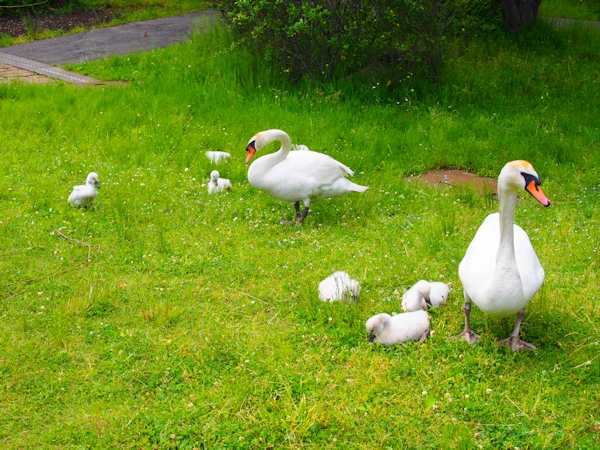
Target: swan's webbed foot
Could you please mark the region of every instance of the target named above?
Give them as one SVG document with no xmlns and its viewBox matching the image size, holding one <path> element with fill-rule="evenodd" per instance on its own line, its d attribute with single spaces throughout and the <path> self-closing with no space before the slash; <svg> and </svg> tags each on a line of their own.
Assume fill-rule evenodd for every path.
<svg viewBox="0 0 600 450">
<path fill-rule="evenodd" d="M 478 340 L 480 339 L 480 335 L 479 335 L 475 333 L 471 330 L 465 330 L 464 332 L 459 335 L 453 336 L 451 336 L 452 339 L 456 339 L 461 338 L 468 342 L 468 343 L 473 344 Z"/>
<path fill-rule="evenodd" d="M 517 315 L 517 320 L 516 325 L 514 330 L 508 338 L 499 342 L 501 345 L 509 347 L 515 352 L 525 350 L 536 350 L 536 347 L 532 344 L 522 341 L 519 337 L 522 320 L 525 314 L 525 309 L 522 309 Z"/>
<path fill-rule="evenodd" d="M 281 221 L 282 226 L 283 225 L 290 225 L 296 223 L 301 225 L 307 216 L 309 211 L 309 207 L 307 205 L 302 212 L 302 215 L 300 212 L 300 208 L 299 201 L 294 202 L 295 212 L 295 220 L 289 221 L 285 220 Z"/>
<path fill-rule="evenodd" d="M 470 343 L 470 344 L 474 344 L 481 336 L 473 332 L 470 325 L 470 321 L 471 301 L 465 290 L 464 292 L 465 302 L 464 306 L 465 322 L 465 327 L 464 332 L 459 335 L 452 336 L 453 339 L 461 338 Z"/>
<path fill-rule="evenodd" d="M 294 202 L 295 214 L 295 220 L 284 220 L 280 221 L 281 225 L 291 225 L 296 223 L 300 223 L 302 222 L 300 214 L 300 208 L 299 201 Z"/>
<path fill-rule="evenodd" d="M 506 339 L 499 341 L 499 344 L 508 347 L 512 350 L 516 352 L 524 350 L 535 350 L 537 349 L 534 345 L 521 340 L 520 338 L 511 335 Z"/>
</svg>

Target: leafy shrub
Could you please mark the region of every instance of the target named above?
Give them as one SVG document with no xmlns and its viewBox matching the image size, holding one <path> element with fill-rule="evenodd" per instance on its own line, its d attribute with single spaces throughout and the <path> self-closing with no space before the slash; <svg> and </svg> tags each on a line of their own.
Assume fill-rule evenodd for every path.
<svg viewBox="0 0 600 450">
<path fill-rule="evenodd" d="M 39 14 L 54 9 L 63 8 L 70 5 L 77 5 L 79 0 L 3 0 L 0 3 L 0 16 L 5 15 L 14 15 Z"/>
<path fill-rule="evenodd" d="M 456 0 L 457 4 L 457 10 L 456 19 L 452 26 L 452 31 L 457 34 L 462 32 L 468 36 L 473 36 L 493 32 L 506 31 L 506 23 L 504 19 L 501 0 Z"/>
<path fill-rule="evenodd" d="M 453 0 L 216 0 L 216 4 L 235 33 L 237 42 L 248 45 L 267 60 L 276 62 L 293 80 L 306 77 L 331 79 L 334 75 L 352 73 L 373 65 L 383 63 L 411 71 L 421 68 L 427 69 L 432 75 L 436 76 L 442 65 L 445 40 L 444 34 L 457 10 Z"/>
</svg>

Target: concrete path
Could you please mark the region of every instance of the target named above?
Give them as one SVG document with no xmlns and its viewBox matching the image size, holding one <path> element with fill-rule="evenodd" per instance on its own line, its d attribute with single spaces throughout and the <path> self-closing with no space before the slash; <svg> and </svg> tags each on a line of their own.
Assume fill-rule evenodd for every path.
<svg viewBox="0 0 600 450">
<path fill-rule="evenodd" d="M 38 74 L 65 81 L 82 85 L 103 84 L 97 80 L 50 66 L 50 64 L 63 64 L 83 62 L 112 56 L 163 48 L 188 39 L 194 30 L 215 19 L 217 12 L 212 10 L 193 13 L 93 30 L 79 33 L 0 48 L 0 64 L 9 65 Z"/>
<path fill-rule="evenodd" d="M 566 28 L 570 27 L 579 26 L 586 28 L 595 28 L 600 30 L 600 21 L 581 20 L 577 19 L 559 18 L 542 18 L 540 19 L 556 27 L 561 28 Z"/>
</svg>

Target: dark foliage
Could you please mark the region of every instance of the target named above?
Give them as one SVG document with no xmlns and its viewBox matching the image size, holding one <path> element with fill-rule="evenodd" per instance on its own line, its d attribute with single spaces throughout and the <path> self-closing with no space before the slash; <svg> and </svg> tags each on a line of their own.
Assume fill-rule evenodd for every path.
<svg viewBox="0 0 600 450">
<path fill-rule="evenodd" d="M 266 59 L 275 62 L 293 79 L 309 78 L 314 79 L 322 78 L 330 79 L 335 75 L 353 73 L 377 64 L 386 64 L 405 71 L 423 71 L 430 76 L 437 76 L 442 66 L 444 49 L 449 28 L 460 7 L 460 2 L 448 0 L 224 0 L 218 0 L 216 4 L 235 33 L 238 42 L 249 46 Z"/>
<path fill-rule="evenodd" d="M 79 4 L 78 0 L 0 0 L 0 16 L 21 16 L 44 13 L 52 10 L 61 9 L 67 9 Z"/>
</svg>

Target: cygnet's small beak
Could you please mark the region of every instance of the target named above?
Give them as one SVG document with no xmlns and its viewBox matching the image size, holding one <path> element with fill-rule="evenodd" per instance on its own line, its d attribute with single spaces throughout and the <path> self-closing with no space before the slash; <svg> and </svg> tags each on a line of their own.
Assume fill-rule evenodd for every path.
<svg viewBox="0 0 600 450">
<path fill-rule="evenodd" d="M 356 304 L 357 304 L 357 297 L 359 297 L 355 294 L 353 294 L 351 295 L 353 303 Z"/>
<path fill-rule="evenodd" d="M 369 338 L 369 343 L 373 343 L 375 341 L 376 337 L 377 336 L 373 333 L 370 333 Z"/>
<path fill-rule="evenodd" d="M 249 143 L 246 149 L 246 150 L 248 153 L 248 155 L 245 161 L 245 162 L 247 165 L 256 152 L 255 143 L 255 141 L 253 141 Z"/>
<path fill-rule="evenodd" d="M 100 185 L 98 181 L 96 180 L 94 180 L 94 185 L 98 188 L 100 188 Z"/>
</svg>

